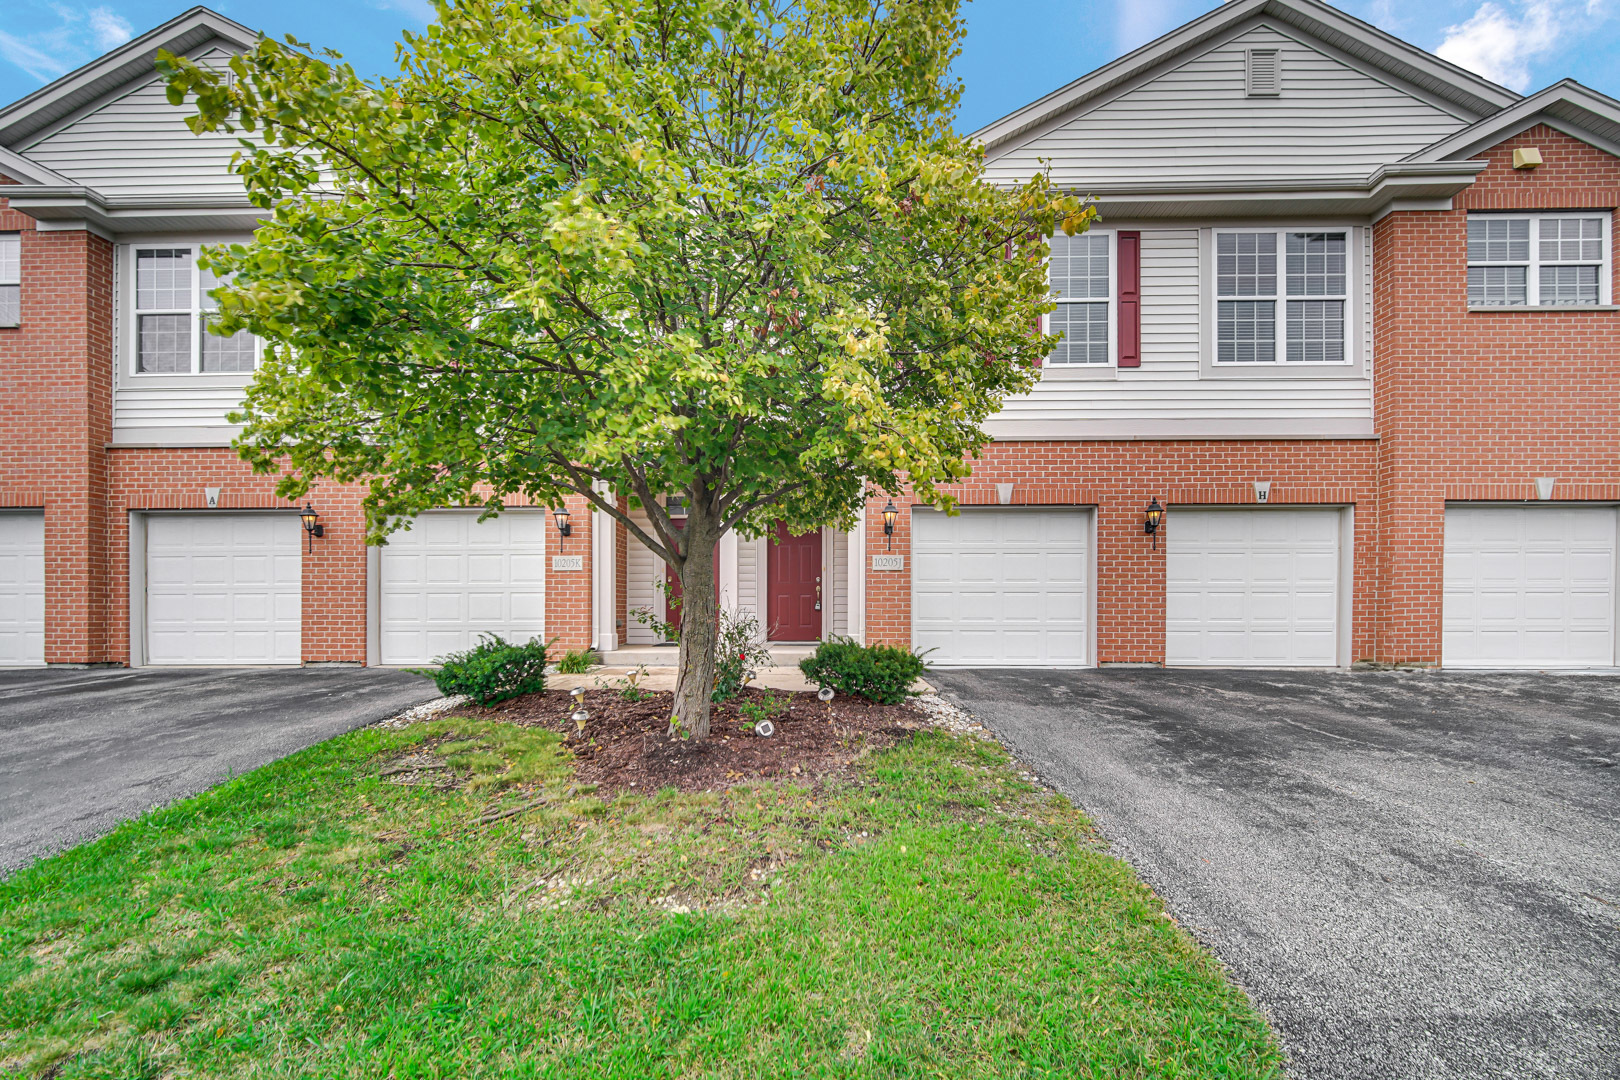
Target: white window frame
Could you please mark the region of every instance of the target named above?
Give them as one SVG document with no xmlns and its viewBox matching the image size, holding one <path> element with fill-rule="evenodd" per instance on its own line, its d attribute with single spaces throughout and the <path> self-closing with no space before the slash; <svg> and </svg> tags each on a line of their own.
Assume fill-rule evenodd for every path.
<svg viewBox="0 0 1620 1080">
<path fill-rule="evenodd" d="M 1466 261 L 1466 268 L 1478 266 L 1526 266 L 1526 304 L 1477 304 L 1469 301 L 1466 269 L 1463 284 L 1464 298 L 1470 311 L 1481 312 L 1523 311 L 1528 310 L 1575 311 L 1608 307 L 1614 305 L 1612 287 L 1613 254 L 1612 249 L 1613 229 L 1612 212 L 1607 210 L 1541 212 L 1520 211 L 1470 211 L 1467 218 L 1526 219 L 1530 222 L 1529 239 L 1529 261 L 1525 263 L 1499 261 L 1476 263 Z M 1548 220 L 1587 219 L 1600 218 L 1601 250 L 1598 279 L 1598 301 L 1594 304 L 1544 304 L 1541 299 L 1540 273 L 1542 266 L 1592 265 L 1588 263 L 1551 262 L 1543 264 L 1540 256 L 1541 222 Z M 1465 249 L 1467 242 L 1465 225 Z"/>
<path fill-rule="evenodd" d="M 201 385 L 211 380 L 223 385 L 245 385 L 252 380 L 263 357 L 263 340 L 255 339 L 254 370 L 239 372 L 206 372 L 201 369 L 202 353 L 204 288 L 198 258 L 201 247 L 250 242 L 251 236 L 213 239 L 153 237 L 149 239 L 134 240 L 124 245 L 119 265 L 124 328 L 120 334 L 123 356 L 120 366 L 122 375 L 138 382 L 178 381 L 186 385 Z M 191 302 L 189 310 L 154 309 L 143 312 L 138 306 L 138 257 L 142 250 L 188 250 L 191 254 Z M 170 372 L 141 371 L 139 365 L 139 323 L 142 314 L 189 314 L 191 328 L 190 371 Z"/>
<path fill-rule="evenodd" d="M 1218 371 L 1256 370 L 1275 373 L 1280 370 L 1324 370 L 1342 372 L 1357 367 L 1355 341 L 1359 324 L 1358 283 L 1360 264 L 1357 248 L 1360 239 L 1357 228 L 1346 225 L 1224 227 L 1212 230 L 1206 287 L 1212 299 L 1209 322 L 1210 338 L 1208 354 L 1210 366 Z M 1344 294 L 1331 296 L 1290 296 L 1287 291 L 1286 245 L 1288 234 L 1337 232 L 1344 234 L 1346 250 L 1346 290 Z M 1219 294 L 1218 253 L 1221 235 L 1272 233 L 1276 240 L 1277 274 L 1276 292 L 1267 296 L 1226 297 Z M 1341 300 L 1344 305 L 1343 359 L 1335 361 L 1288 361 L 1287 356 L 1287 306 L 1290 300 Z M 1251 301 L 1274 302 L 1274 358 L 1270 361 L 1245 361 L 1225 362 L 1219 361 L 1219 304 L 1224 301 Z"/>
<path fill-rule="evenodd" d="M 1065 304 L 1102 304 L 1106 306 L 1107 348 L 1107 361 L 1099 364 L 1054 362 L 1049 354 L 1042 358 L 1042 377 L 1068 378 L 1112 378 L 1117 369 L 1118 356 L 1118 250 L 1116 230 L 1094 228 L 1086 230 L 1085 235 L 1105 236 L 1108 244 L 1108 295 L 1104 300 L 1090 299 L 1059 302 Z M 1051 313 L 1040 316 L 1040 328 L 1043 335 L 1052 333 Z M 1048 269 L 1048 281 L 1050 289 L 1050 256 L 1044 261 Z"/>
<path fill-rule="evenodd" d="M 7 230 L 0 232 L 0 242 L 8 242 L 16 245 L 16 267 L 15 276 L 0 270 L 0 288 L 17 288 L 18 297 L 16 322 L 0 322 L 0 328 L 15 328 L 21 326 L 21 235 L 20 231 Z M 0 260 L 0 267 L 5 266 L 5 260 Z"/>
</svg>

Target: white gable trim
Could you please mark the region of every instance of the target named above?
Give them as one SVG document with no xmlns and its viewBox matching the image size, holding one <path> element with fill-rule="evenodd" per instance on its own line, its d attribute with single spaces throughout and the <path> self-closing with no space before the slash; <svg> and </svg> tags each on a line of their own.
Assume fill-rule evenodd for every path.
<svg viewBox="0 0 1620 1080">
<path fill-rule="evenodd" d="M 972 135 L 992 154 L 1009 142 L 1051 122 L 1061 123 L 1081 113 L 1088 102 L 1149 71 L 1172 64 L 1217 36 L 1230 35 L 1232 28 L 1271 15 L 1274 30 L 1280 22 L 1311 38 L 1308 44 L 1342 60 L 1352 53 L 1386 79 L 1396 78 L 1404 89 L 1424 91 L 1465 121 L 1486 116 L 1519 100 L 1517 94 L 1459 68 L 1315 0 L 1230 0 L 1203 16 L 981 129 Z"/>
<path fill-rule="evenodd" d="M 0 147 L 0 173 L 22 185 L 72 186 L 73 181 L 16 152 Z M 0 197 L 5 194 L 6 188 L 0 186 Z"/>
<path fill-rule="evenodd" d="M 1540 122 L 1620 157 L 1620 102 L 1567 78 L 1552 85 L 1409 156 L 1406 161 L 1423 163 L 1463 160 L 1516 135 Z"/>
</svg>

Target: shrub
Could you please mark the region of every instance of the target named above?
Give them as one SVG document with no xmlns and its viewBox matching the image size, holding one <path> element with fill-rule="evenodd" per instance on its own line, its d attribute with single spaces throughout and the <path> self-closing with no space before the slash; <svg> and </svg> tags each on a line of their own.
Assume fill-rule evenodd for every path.
<svg viewBox="0 0 1620 1080">
<path fill-rule="evenodd" d="M 488 705 L 524 694 L 544 691 L 547 645 L 537 639 L 520 645 L 507 642 L 497 635 L 483 634 L 479 643 L 471 649 L 437 658 L 438 669 L 409 669 L 432 679 L 440 692 L 446 695 L 464 695 L 479 705 Z"/>
<path fill-rule="evenodd" d="M 902 647 L 880 644 L 864 646 L 850 638 L 835 638 L 821 643 L 814 654 L 801 661 L 800 667 L 808 680 L 822 686 L 828 686 L 839 692 L 858 695 L 880 704 L 900 704 L 909 696 L 911 684 L 926 672 L 927 667 L 922 654 Z"/>
<path fill-rule="evenodd" d="M 561 674 L 584 674 L 593 666 L 601 663 L 600 657 L 594 649 L 587 648 L 582 650 L 568 650 L 557 663 L 557 672 Z"/>
<path fill-rule="evenodd" d="M 757 616 L 750 612 L 730 613 L 722 610 L 720 614 L 715 667 L 715 684 L 711 700 L 717 703 L 735 698 L 743 690 L 745 674 L 749 671 L 771 666 L 772 660 Z"/>
</svg>

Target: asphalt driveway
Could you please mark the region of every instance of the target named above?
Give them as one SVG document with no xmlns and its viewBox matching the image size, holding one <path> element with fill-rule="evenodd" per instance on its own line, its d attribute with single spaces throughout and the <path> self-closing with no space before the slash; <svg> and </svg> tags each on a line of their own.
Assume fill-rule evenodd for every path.
<svg viewBox="0 0 1620 1080">
<path fill-rule="evenodd" d="M 106 832 L 121 821 L 199 791 L 288 754 L 439 696 L 428 679 L 394 670 L 314 667 L 278 669 L 0 670 L 0 876 L 49 853 Z"/>
<path fill-rule="evenodd" d="M 1006 740 L 1028 764 L 1090 812 L 1105 836 L 1165 898 L 1175 916 L 1224 960 L 1281 1031 L 1295 1077 L 1347 1080 L 1354 1078 L 1620 1077 L 1620 679 L 1571 676 L 1107 670 L 1090 672 L 936 672 L 929 678 Z"/>
</svg>

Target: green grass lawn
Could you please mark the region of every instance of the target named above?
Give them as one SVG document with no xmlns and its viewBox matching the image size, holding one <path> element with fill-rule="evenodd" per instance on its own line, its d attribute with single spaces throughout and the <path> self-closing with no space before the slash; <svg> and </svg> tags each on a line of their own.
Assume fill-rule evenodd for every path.
<svg viewBox="0 0 1620 1080">
<path fill-rule="evenodd" d="M 360 1077 L 1280 1077 L 1279 1054 L 1263 1019 L 1124 864 L 1102 852 L 1084 817 L 1060 798 L 1027 784 L 996 745 L 930 731 L 861 762 L 853 778 L 827 791 L 773 782 L 694 796 L 669 791 L 604 800 L 576 786 L 564 744 L 546 732 L 457 719 L 346 735 L 148 816 L 0 883 L 0 1073 L 60 1077 L 257 1076 Z M 454 788 L 398 784 L 380 773 L 424 742 L 454 767 L 430 775 L 462 779 Z M 540 794 L 548 801 L 512 817 L 482 820 Z"/>
</svg>

